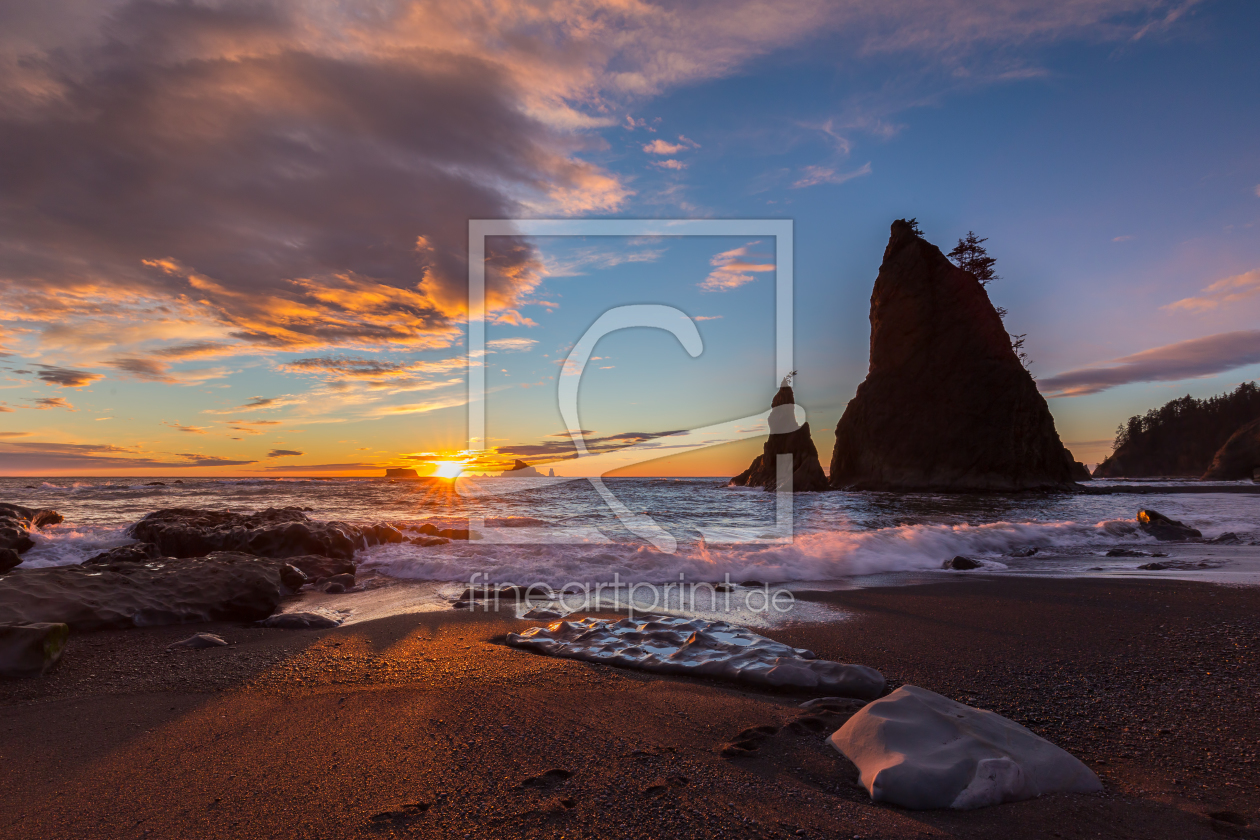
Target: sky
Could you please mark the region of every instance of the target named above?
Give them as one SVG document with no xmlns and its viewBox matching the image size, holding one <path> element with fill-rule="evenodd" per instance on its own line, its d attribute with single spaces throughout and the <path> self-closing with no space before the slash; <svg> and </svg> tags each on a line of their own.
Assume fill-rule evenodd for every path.
<svg viewBox="0 0 1260 840">
<path fill-rule="evenodd" d="M 988 287 L 1012 334 L 1021 334 L 1062 439 L 1082 462 L 1102 460 L 1121 421 L 1183 394 L 1206 397 L 1260 376 L 1260 6 L 1239 0 L 792 0 L 662 4 L 635 0 L 345 3 L 54 0 L 0 6 L 0 475 L 381 475 L 386 467 L 500 469 L 517 458 L 563 471 L 574 444 L 558 398 L 567 354 L 604 311 L 630 304 L 670 305 L 691 318 L 703 348 L 695 355 L 663 329 L 626 329 L 601 338 L 581 376 L 577 422 L 591 452 L 635 444 L 661 453 L 619 474 L 733 476 L 761 450 L 757 436 L 676 455 L 667 435 L 764 413 L 775 390 L 775 286 L 783 254 L 758 236 L 489 237 L 486 247 L 486 347 L 470 355 L 485 368 L 486 444 L 468 452 L 468 224 L 471 219 L 791 219 L 795 388 L 826 468 L 840 414 L 867 370 L 869 295 L 893 219 L 916 217 L 927 239 L 946 250 L 971 229 L 983 237 L 1001 278 Z"/>
</svg>

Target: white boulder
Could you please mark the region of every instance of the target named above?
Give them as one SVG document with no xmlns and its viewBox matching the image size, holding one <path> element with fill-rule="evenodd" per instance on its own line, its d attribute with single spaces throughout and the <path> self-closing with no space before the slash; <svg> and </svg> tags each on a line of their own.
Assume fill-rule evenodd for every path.
<svg viewBox="0 0 1260 840">
<path fill-rule="evenodd" d="M 509 645 L 552 655 L 666 674 L 713 677 L 751 683 L 819 689 L 838 695 L 868 699 L 880 696 L 886 684 L 882 675 L 872 668 L 818 659 L 812 652 L 776 642 L 736 625 L 699 619 L 655 617 L 638 620 L 624 619 L 614 622 L 589 618 L 579 621 L 557 621 L 546 627 L 536 627 L 506 637 Z"/>
<path fill-rule="evenodd" d="M 953 808 L 963 810 L 1027 799 L 1054 792 L 1092 793 L 1103 789 L 1098 777 L 1081 761 L 1022 726 L 991 711 L 973 708 L 919 687 L 907 685 L 857 711 L 828 741 L 860 769 L 860 781 L 874 800 L 914 809 Z"/>
</svg>

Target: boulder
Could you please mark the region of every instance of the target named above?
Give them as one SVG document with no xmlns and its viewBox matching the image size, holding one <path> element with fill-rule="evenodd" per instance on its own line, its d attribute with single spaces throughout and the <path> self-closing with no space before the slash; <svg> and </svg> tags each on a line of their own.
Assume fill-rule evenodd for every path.
<svg viewBox="0 0 1260 840">
<path fill-rule="evenodd" d="M 860 781 L 874 800 L 912 809 L 951 808 L 965 810 L 1058 792 L 1089 793 L 1103 789 L 1098 777 L 1079 760 L 1020 725 L 990 711 L 973 708 L 913 685 L 907 685 L 861 708 L 828 741 L 860 769 Z"/>
<path fill-rule="evenodd" d="M 221 552 L 194 558 L 162 558 L 144 563 L 129 562 L 91 566 L 66 566 L 36 569 L 16 569 L 0 579 L 0 623 L 19 624 L 52 622 L 68 624 L 75 631 L 114 629 L 205 621 L 255 621 L 273 614 L 287 590 L 282 580 L 283 562 L 236 553 Z"/>
<path fill-rule="evenodd" d="M 108 565 L 114 563 L 138 562 L 140 563 L 159 558 L 162 554 L 154 543 L 139 542 L 117 547 L 96 555 L 86 560 L 81 564 L 86 566 L 101 565 Z"/>
<path fill-rule="evenodd" d="M 797 493 L 829 490 L 827 478 L 822 469 L 817 449 L 812 439 L 808 422 L 801 425 L 796 424 L 794 395 L 787 377 L 772 400 L 769 421 L 770 433 L 763 448 L 763 454 L 756 457 L 748 469 L 730 480 L 729 486 L 761 487 L 768 491 L 775 491 L 778 481 L 777 465 L 779 455 L 790 455 L 792 460 L 792 490 Z"/>
<path fill-rule="evenodd" d="M 944 562 L 943 568 L 954 570 L 973 570 L 981 567 L 981 564 L 967 557 L 960 555 Z"/>
<path fill-rule="evenodd" d="M 276 629 L 327 629 L 339 626 L 343 620 L 340 615 L 327 610 L 314 609 L 308 611 L 281 613 L 269 617 L 259 622 L 260 626 Z"/>
<path fill-rule="evenodd" d="M 0 549 L 9 549 L 20 555 L 34 546 L 35 542 L 30 536 L 30 529 L 35 528 L 41 529 L 48 526 L 61 523 L 65 519 L 56 511 L 45 509 L 32 509 L 8 503 L 0 503 Z M 0 558 L 0 572 L 5 561 Z"/>
<path fill-rule="evenodd" d="M 1161 541 L 1181 541 L 1202 538 L 1202 533 L 1198 530 L 1177 521 L 1171 519 L 1153 510 L 1139 510 L 1137 517 L 1138 524 L 1141 530 Z"/>
<path fill-rule="evenodd" d="M 19 565 L 22 561 L 21 555 L 15 550 L 11 548 L 0 548 L 0 574 L 3 574 Z"/>
<path fill-rule="evenodd" d="M 287 563 L 302 571 L 310 580 L 317 581 L 343 574 L 347 574 L 353 576 L 356 572 L 356 566 L 351 560 L 317 555 L 303 555 L 285 558 Z"/>
<path fill-rule="evenodd" d="M 1253 478 L 1255 472 L 1260 466 L 1260 417 L 1235 431 L 1215 454 L 1209 467 L 1202 477 L 1205 480 L 1242 480 Z"/>
<path fill-rule="evenodd" d="M 0 676 L 8 677 L 37 675 L 45 673 L 59 662 L 71 629 L 64 623 L 39 622 L 27 624 L 0 624 Z"/>
<path fill-rule="evenodd" d="M 272 508 L 253 514 L 191 509 L 164 509 L 147 515 L 130 529 L 130 534 L 137 539 L 155 544 L 163 555 L 180 558 L 200 556 L 219 551 L 240 552 L 260 557 L 289 558 L 307 555 L 319 555 L 346 560 L 353 559 L 354 551 L 385 542 L 400 542 L 403 536 L 392 526 L 381 524 L 357 526 L 335 521 L 314 521 L 298 508 L 288 507 L 281 509 Z"/>
<path fill-rule="evenodd" d="M 834 489 L 975 491 L 1007 491 L 1072 488 L 1072 459 L 1061 443 L 1046 402 L 1012 348 L 1010 337 L 980 282 L 970 273 L 954 266 L 939 250 L 916 234 L 908 222 L 895 221 L 871 299 L 870 368 L 837 426 L 829 479 Z"/>
</svg>

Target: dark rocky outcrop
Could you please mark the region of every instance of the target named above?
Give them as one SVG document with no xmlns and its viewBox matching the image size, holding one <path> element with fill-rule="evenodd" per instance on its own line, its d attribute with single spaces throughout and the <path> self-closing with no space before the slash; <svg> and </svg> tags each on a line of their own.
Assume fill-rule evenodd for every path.
<svg viewBox="0 0 1260 840">
<path fill-rule="evenodd" d="M 151 513 L 130 528 L 132 537 L 156 545 L 161 554 L 179 558 L 200 556 L 219 551 L 239 552 L 261 557 L 286 558 L 308 555 L 319 555 L 346 560 L 352 559 L 355 551 L 377 544 L 402 542 L 403 536 L 397 529 L 384 523 L 356 525 L 333 521 L 325 522 L 313 521 L 297 508 L 269 509 L 254 514 L 190 509 L 167 509 Z"/>
<path fill-rule="evenodd" d="M 55 511 L 46 509 L 32 509 L 9 503 L 0 503 L 0 550 L 7 549 L 20 555 L 36 545 L 30 534 L 32 528 L 40 529 L 64 521 L 63 517 Z M 7 571 L 6 564 L 10 568 L 18 564 L 11 561 L 13 556 L 6 554 L 0 556 L 0 573 Z"/>
<path fill-rule="evenodd" d="M 57 664 L 60 659 L 69 635 L 69 627 L 63 623 L 34 623 L 15 625 L 0 625 L 0 676 L 7 677 L 31 676 L 45 673 Z"/>
<path fill-rule="evenodd" d="M 407 468 L 386 468 L 386 478 L 417 478 L 418 474 L 415 469 Z"/>
<path fill-rule="evenodd" d="M 1202 538 L 1202 533 L 1198 530 L 1170 518 L 1154 510 L 1145 509 L 1139 511 L 1137 517 L 1139 526 L 1143 531 L 1161 541 L 1180 541 Z"/>
<path fill-rule="evenodd" d="M 143 542 L 139 542 L 110 549 L 83 561 L 82 565 L 88 566 L 103 565 L 109 565 L 113 563 L 145 562 L 161 557 L 161 553 L 155 544 Z"/>
<path fill-rule="evenodd" d="M 1075 460 L 1070 450 L 1065 450 L 1071 463 L 1071 474 L 1072 480 L 1078 482 L 1091 481 L 1092 477 L 1091 473 L 1086 465 L 1079 461 Z"/>
<path fill-rule="evenodd" d="M 943 563 L 943 568 L 953 570 L 973 570 L 981 567 L 981 564 L 965 556 L 959 555 Z"/>
<path fill-rule="evenodd" d="M 76 631 L 126 628 L 203 621 L 256 621 L 271 615 L 289 589 L 283 581 L 292 567 L 286 562 L 228 552 L 183 559 L 164 558 L 143 563 L 132 562 L 90 566 L 66 566 L 36 569 L 17 569 L 0 579 L 0 624 L 63 623 Z"/>
<path fill-rule="evenodd" d="M 22 561 L 21 555 L 15 550 L 10 548 L 0 548 L 0 576 L 13 568 L 19 565 Z"/>
<path fill-rule="evenodd" d="M 790 455 L 792 459 L 792 476 L 791 487 L 794 492 L 811 492 L 829 490 L 827 478 L 822 469 L 817 449 L 812 439 L 809 424 L 797 425 L 794 415 L 795 406 L 793 390 L 786 380 L 772 399 L 769 421 L 770 432 L 761 455 L 756 457 L 748 469 L 730 480 L 729 485 L 736 486 L 761 487 L 768 491 L 776 490 L 778 484 L 777 467 L 778 455 Z"/>
<path fill-rule="evenodd" d="M 1253 382 L 1244 382 L 1231 392 L 1199 400 L 1189 395 L 1171 401 L 1142 415 L 1131 416 L 1118 430 L 1112 454 L 1095 468 L 1094 476 L 1105 478 L 1135 477 L 1198 477 L 1210 470 L 1216 453 L 1243 427 L 1260 417 L 1260 386 Z"/>
<path fill-rule="evenodd" d="M 1215 454 L 1209 467 L 1202 477 L 1205 480 L 1242 480 L 1252 478 L 1255 472 L 1260 466 L 1260 417 L 1237 430 L 1221 447 Z"/>
<path fill-rule="evenodd" d="M 983 491 L 1062 489 L 1072 487 L 1072 460 L 1059 439 L 1048 406 L 1012 348 L 1008 332 L 975 275 L 954 266 L 939 250 L 916 234 L 908 222 L 895 221 L 871 299 L 870 369 L 838 423 L 830 476 L 833 489 Z"/>
</svg>

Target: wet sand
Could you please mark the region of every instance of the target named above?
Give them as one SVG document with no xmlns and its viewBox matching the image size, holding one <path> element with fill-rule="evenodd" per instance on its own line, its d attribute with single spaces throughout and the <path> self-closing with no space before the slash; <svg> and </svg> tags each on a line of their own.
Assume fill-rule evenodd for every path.
<svg viewBox="0 0 1260 840">
<path fill-rule="evenodd" d="M 669 678 L 535 655 L 503 646 L 503 634 L 532 624 L 509 616 L 458 611 L 401 615 L 323 631 L 284 631 L 220 624 L 81 634 L 72 639 L 60 668 L 44 678 L 0 682 L 0 836 L 7 838 L 500 837 L 1187 838 L 1260 835 L 1260 714 L 1260 590 L 1176 581 L 1079 580 L 958 576 L 958 581 L 805 595 L 844 610 L 846 621 L 785 627 L 765 634 L 831 658 L 877 666 L 894 685 L 907 681 L 1006 714 L 1080 756 L 1100 773 L 1108 789 L 1101 795 L 1055 796 L 968 812 L 914 812 L 871 804 L 848 763 L 822 741 L 827 733 L 780 731 L 753 756 L 724 759 L 718 749 L 744 728 L 796 721 L 804 695 L 767 692 L 699 679 Z M 201 651 L 167 651 L 165 646 L 197 631 L 219 632 L 233 645 Z"/>
</svg>

